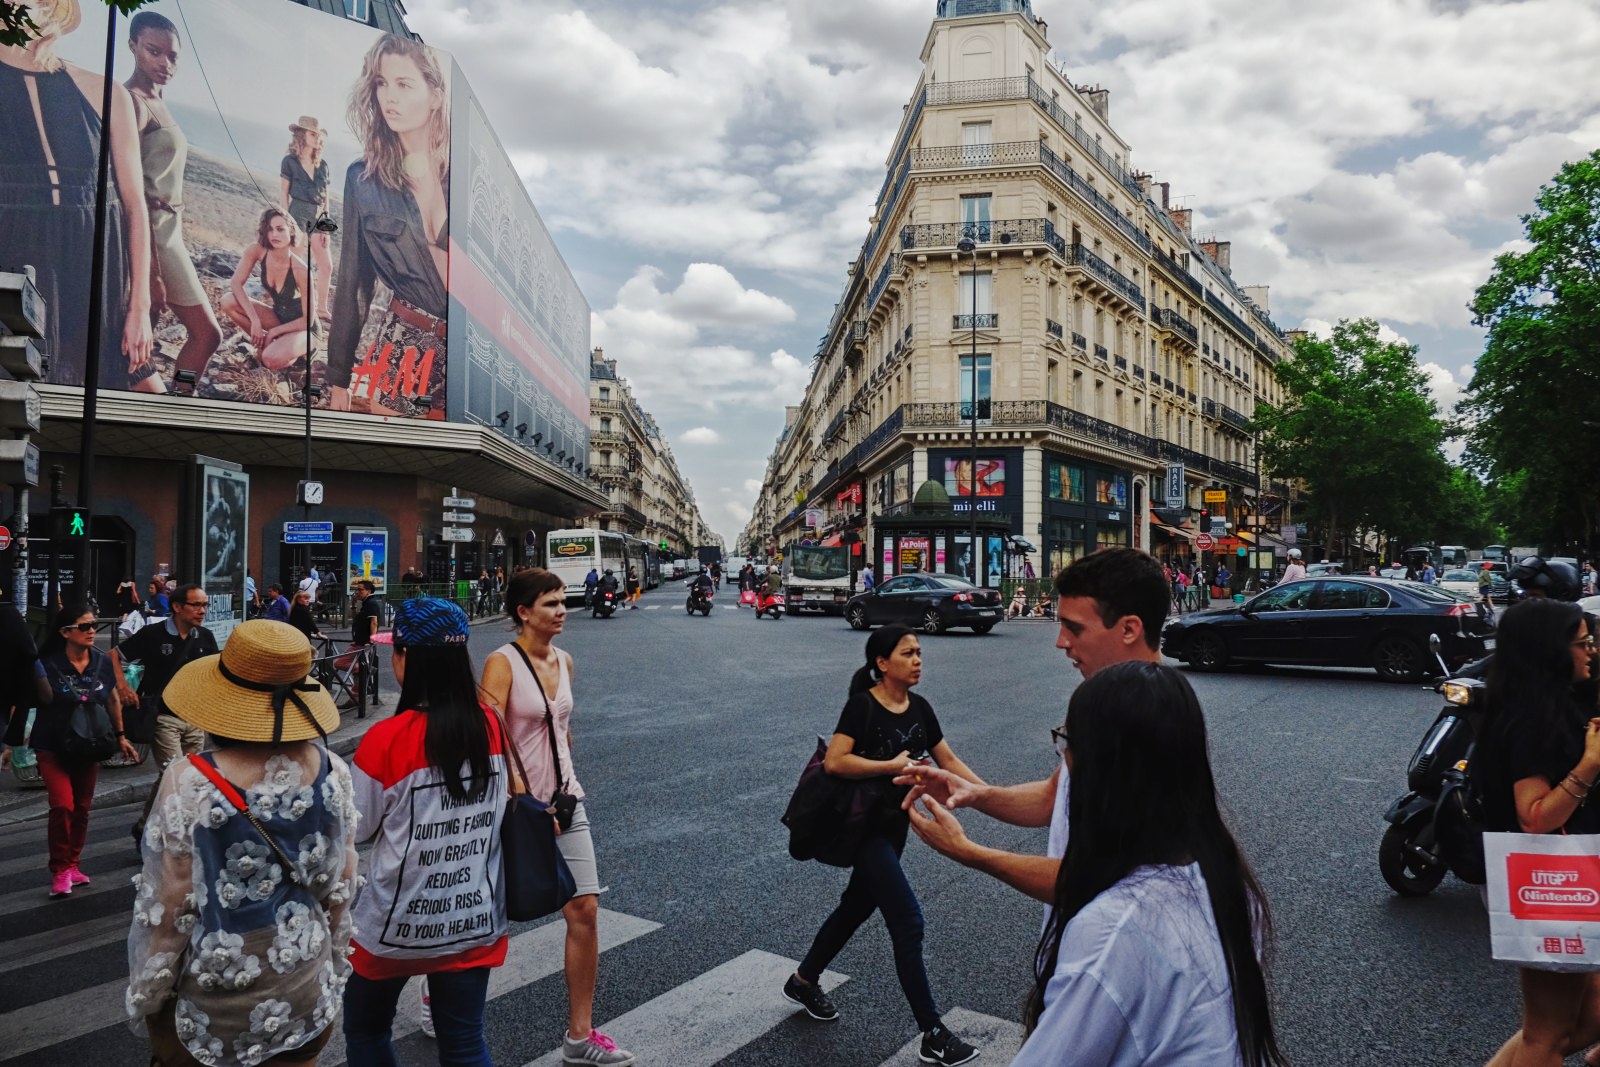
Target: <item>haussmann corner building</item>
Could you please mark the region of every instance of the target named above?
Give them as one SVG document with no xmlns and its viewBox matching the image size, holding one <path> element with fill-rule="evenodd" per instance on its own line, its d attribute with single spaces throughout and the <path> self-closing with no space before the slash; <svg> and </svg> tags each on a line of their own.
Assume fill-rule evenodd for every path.
<svg viewBox="0 0 1600 1067">
<path fill-rule="evenodd" d="M 989 578 L 1019 574 L 1025 557 L 1042 577 L 1102 546 L 1131 545 L 1166 559 L 1192 559 L 1203 508 L 1226 523 L 1211 552 L 1264 568 L 1288 547 L 1276 536 L 1288 519 L 1290 487 L 1257 468 L 1249 423 L 1257 401 L 1279 401 L 1272 366 L 1290 353 L 1289 339 L 1269 318 L 1266 286 L 1241 286 L 1232 278 L 1229 243 L 1193 235 L 1190 210 L 1170 209 L 1170 186 L 1136 170 L 1131 147 L 1113 129 L 1108 91 L 1075 84 L 1051 62 L 1048 28 L 1027 0 L 940 0 L 921 54 L 923 70 L 895 134 L 870 229 L 818 351 L 806 396 L 788 412 L 741 546 L 769 551 L 808 537 L 830 545 L 859 539 L 858 564 L 869 559 L 883 576 L 907 569 L 965 571 L 969 535 L 950 522 L 922 530 L 901 519 L 916 514 L 912 496 L 928 480 L 943 486 L 961 518 L 975 505 L 990 530 L 997 519 L 1009 537 L 980 536 L 978 573 Z M 970 433 L 975 398 L 978 446 L 974 465 Z M 1169 474 L 1179 506 L 1168 509 Z"/>
<path fill-rule="evenodd" d="M 0 189 L 0 267 L 32 267 L 49 326 L 35 344 L 48 368 L 37 388 L 42 418 L 33 439 L 42 473 L 38 486 L 1 488 L 0 512 L 14 530 L 29 515 L 29 599 L 40 604 L 49 549 L 50 467 L 63 466 L 65 496 L 80 503 L 78 457 L 88 368 L 99 364 L 89 588 L 106 606 L 124 576 L 140 584 L 157 571 L 207 584 L 220 626 L 239 616 L 246 569 L 260 582 L 292 579 L 307 559 L 347 580 L 369 575 L 384 586 L 414 567 L 432 579 L 541 562 L 546 531 L 574 526 L 610 504 L 590 466 L 590 311 L 459 64 L 406 29 L 398 0 L 215 0 L 183 6 L 160 0 L 140 8 L 143 31 L 167 34 L 179 57 L 157 93 L 120 40 L 114 81 L 133 84 L 134 126 L 111 125 L 101 341 L 92 355 L 89 307 L 99 142 L 98 101 L 87 102 L 59 61 L 103 74 L 107 5 L 83 0 L 81 24 L 30 44 L 27 65 L 0 68 L 0 123 L 6 174 Z M 287 543 L 287 522 L 331 523 L 331 537 L 311 546 Z M 144 308 L 155 310 L 153 343 L 143 359 L 137 343 Z M 172 121 L 148 121 L 154 94 Z M 302 492 L 309 439 L 312 490 Z M 313 352 L 307 416 L 307 347 Z"/>
</svg>

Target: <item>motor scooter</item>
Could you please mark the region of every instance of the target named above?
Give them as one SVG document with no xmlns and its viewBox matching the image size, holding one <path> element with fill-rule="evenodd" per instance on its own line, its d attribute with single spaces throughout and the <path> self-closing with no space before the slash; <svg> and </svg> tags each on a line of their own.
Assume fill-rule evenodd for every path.
<svg viewBox="0 0 1600 1067">
<path fill-rule="evenodd" d="M 695 585 L 691 584 L 686 602 L 686 613 L 692 616 L 698 610 L 703 616 L 709 617 L 712 609 L 713 591 L 701 585 Z"/>
<path fill-rule="evenodd" d="M 1451 871 L 1468 884 L 1482 885 L 1486 879 L 1482 839 L 1482 805 L 1467 775 L 1476 739 L 1483 723 L 1485 684 L 1481 677 L 1451 676 L 1439 653 L 1440 641 L 1435 634 L 1429 638 L 1430 649 L 1439 661 L 1445 678 L 1434 687 L 1447 701 L 1414 753 L 1407 770 L 1408 792 L 1394 801 L 1383 817 L 1389 825 L 1381 840 L 1378 855 L 1380 872 L 1392 889 L 1402 896 L 1417 897 L 1432 892 Z"/>
<path fill-rule="evenodd" d="M 758 620 L 768 613 L 776 620 L 781 620 L 786 610 L 784 593 L 778 592 L 770 592 L 760 588 L 756 592 L 755 616 Z"/>
<path fill-rule="evenodd" d="M 608 618 L 613 615 L 620 601 L 620 593 L 613 589 L 596 590 L 593 601 L 592 618 Z"/>
</svg>

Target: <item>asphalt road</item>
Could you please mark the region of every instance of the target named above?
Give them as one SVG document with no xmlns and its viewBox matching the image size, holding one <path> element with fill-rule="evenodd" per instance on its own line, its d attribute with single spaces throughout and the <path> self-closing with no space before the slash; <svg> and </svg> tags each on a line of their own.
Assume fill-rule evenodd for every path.
<svg viewBox="0 0 1600 1067">
<path fill-rule="evenodd" d="M 661 589 L 609 621 L 574 615 L 560 644 L 576 656 L 575 760 L 588 800 L 604 885 L 602 927 L 619 943 L 602 951 L 596 1020 L 645 1064 L 842 1065 L 901 1063 L 916 1028 L 895 981 L 890 941 L 879 920 L 869 922 L 833 964 L 841 1023 L 818 1025 L 776 1003 L 774 985 L 803 953 L 843 887 L 847 872 L 789 858 L 779 816 L 819 733 L 830 733 L 865 641 L 836 618 L 753 619 L 724 593 L 710 618 L 688 617 L 677 589 Z M 1193 678 L 1209 720 L 1213 761 L 1230 816 L 1273 904 L 1277 935 L 1271 971 L 1281 1042 L 1300 1066 L 1482 1064 L 1518 1023 L 1515 971 L 1489 960 L 1486 920 L 1475 889 L 1450 880 L 1425 900 L 1397 899 L 1378 876 L 1375 856 L 1384 806 L 1402 790 L 1406 759 L 1438 708 L 1438 697 L 1357 671 L 1269 670 Z M 96 896 L 44 903 L 42 826 L 0 829 L 0 867 L 10 875 L 0 893 L 0 1063 L 128 1065 L 147 1063 L 141 1043 L 113 1021 L 121 998 L 106 991 L 126 973 L 117 917 L 128 914 L 126 821 L 115 808 L 98 816 L 84 868 L 106 885 Z M 963 632 L 927 639 L 922 691 L 937 711 L 953 749 L 990 781 L 1014 782 L 1047 776 L 1054 760 L 1047 729 L 1059 723 L 1078 674 L 1053 647 L 1054 627 L 1019 621 L 980 638 Z M 1026 993 L 1042 909 L 988 878 L 959 868 L 912 841 L 904 860 L 927 917 L 927 958 L 935 993 L 951 1022 L 974 1036 L 1006 1032 Z M 493 1061 L 517 1066 L 556 1048 L 566 1015 L 556 925 L 515 929 L 524 950 L 487 1010 Z M 1019 851 L 1043 851 L 1045 831 L 1011 828 L 969 813 L 963 819 L 974 838 Z M 398 1042 L 403 1064 L 435 1063 L 432 1043 L 414 1033 Z M 510 633 L 495 623 L 475 628 L 471 648 L 478 663 Z M 1002 1036 L 979 1063 L 1007 1062 Z"/>
</svg>

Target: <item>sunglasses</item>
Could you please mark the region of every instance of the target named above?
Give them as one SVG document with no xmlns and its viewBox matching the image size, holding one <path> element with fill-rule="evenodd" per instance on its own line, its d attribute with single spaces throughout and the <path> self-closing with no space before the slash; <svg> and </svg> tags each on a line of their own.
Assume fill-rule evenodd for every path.
<svg viewBox="0 0 1600 1067">
<path fill-rule="evenodd" d="M 1070 735 L 1066 730 L 1053 728 L 1050 731 L 1054 748 L 1059 758 L 1065 758 L 1070 745 Z"/>
<path fill-rule="evenodd" d="M 97 627 L 97 622 L 91 621 L 89 622 L 80 622 L 61 628 L 64 630 L 75 630 L 82 633 L 94 633 Z"/>
</svg>

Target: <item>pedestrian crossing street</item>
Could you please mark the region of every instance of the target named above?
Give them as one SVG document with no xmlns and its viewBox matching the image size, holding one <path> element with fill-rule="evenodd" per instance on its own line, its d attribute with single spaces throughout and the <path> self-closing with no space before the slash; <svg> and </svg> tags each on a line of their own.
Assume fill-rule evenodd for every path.
<svg viewBox="0 0 1600 1067">
<path fill-rule="evenodd" d="M 145 1044 L 124 1025 L 125 943 L 132 898 L 130 879 L 139 866 L 127 832 L 139 810 L 126 805 L 94 814 L 83 867 L 95 880 L 63 902 L 46 897 L 42 821 L 0 826 L 0 868 L 7 876 L 0 898 L 0 1009 L 0 1063 L 46 1067 L 91 1062 L 97 1067 L 132 1067 L 149 1062 Z M 703 972 L 597 1026 L 637 1054 L 639 1066 L 702 1067 L 738 1062 L 739 1051 L 790 1020 L 799 1009 L 781 996 L 781 987 L 798 962 L 767 951 L 719 945 L 724 960 Z M 565 925 L 557 918 L 512 934 L 506 963 L 491 974 L 490 1003 L 543 981 L 561 982 Z M 1006 1064 L 1021 1044 L 1019 1024 L 956 1007 L 945 1015 L 946 1023 L 983 1051 L 980 1063 Z M 658 922 L 602 908 L 599 922 L 602 984 L 608 952 L 663 930 Z M 419 997 L 414 987 L 403 997 L 395 1031 L 402 1064 L 434 1064 L 433 1044 L 417 1036 Z M 920 1041 L 915 1037 L 881 1064 L 840 1062 L 837 1067 L 913 1067 Z M 342 1035 L 336 1033 L 318 1062 L 329 1067 L 346 1062 Z M 527 1061 L 524 1067 L 560 1067 L 560 1049 L 555 1047 Z M 831 992 L 850 979 L 829 970 L 822 985 Z"/>
</svg>

